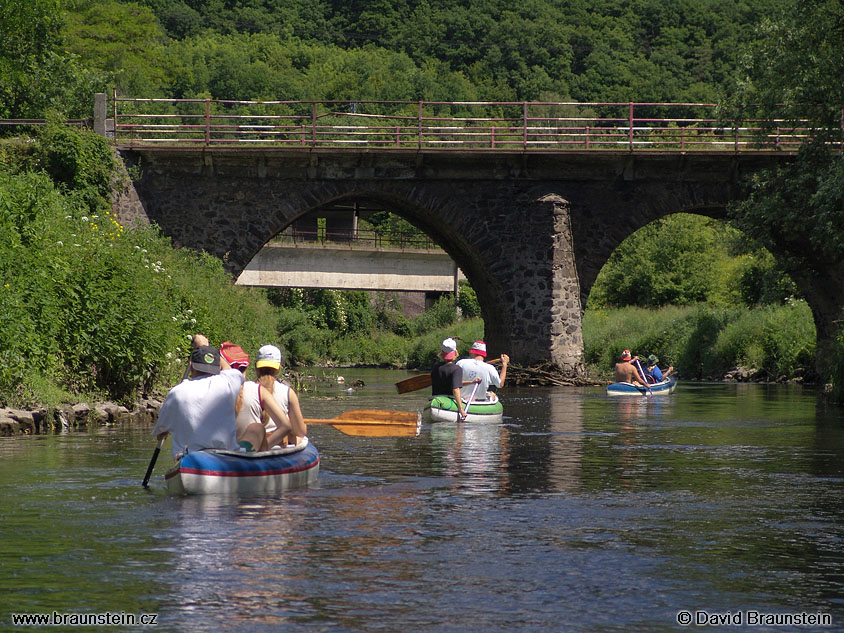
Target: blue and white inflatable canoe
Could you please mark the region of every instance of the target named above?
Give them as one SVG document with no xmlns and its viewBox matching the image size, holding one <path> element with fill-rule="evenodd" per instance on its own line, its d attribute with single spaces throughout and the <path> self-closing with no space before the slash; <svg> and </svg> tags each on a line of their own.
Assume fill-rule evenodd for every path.
<svg viewBox="0 0 844 633">
<path fill-rule="evenodd" d="M 676 378 L 669 377 L 659 382 L 649 385 L 650 389 L 641 385 L 637 385 L 627 382 L 617 382 L 609 384 L 606 389 L 607 395 L 614 396 L 646 396 L 650 393 L 652 395 L 666 395 L 672 393 L 676 386 Z"/>
<path fill-rule="evenodd" d="M 165 479 L 169 493 L 176 494 L 207 494 L 276 493 L 287 489 L 303 487 L 317 481 L 320 457 L 317 448 L 304 437 L 297 445 L 261 452 L 247 453 L 227 450 L 209 449 L 192 452 L 182 456 L 176 466 L 166 473 Z"/>
</svg>

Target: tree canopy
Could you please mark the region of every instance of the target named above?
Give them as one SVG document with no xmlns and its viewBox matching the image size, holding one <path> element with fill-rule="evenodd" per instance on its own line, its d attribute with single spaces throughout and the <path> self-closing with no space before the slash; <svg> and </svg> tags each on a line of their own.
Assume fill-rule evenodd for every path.
<svg viewBox="0 0 844 633">
<path fill-rule="evenodd" d="M 78 55 L 88 68 L 109 72 L 110 84 L 125 96 L 245 98 L 348 98 L 474 100 L 670 101 L 715 102 L 731 80 L 743 46 L 758 24 L 787 0 L 567 0 L 528 0 L 515 4 L 501 0 L 411 0 L 403 3 L 369 0 L 341 2 L 302 0 L 80 0 L 66 7 L 65 19 L 43 22 L 54 32 L 61 23 L 66 52 Z M 221 60 L 232 68 L 225 81 L 219 80 Z M 55 4 L 60 0 L 38 0 L 34 5 Z"/>
</svg>

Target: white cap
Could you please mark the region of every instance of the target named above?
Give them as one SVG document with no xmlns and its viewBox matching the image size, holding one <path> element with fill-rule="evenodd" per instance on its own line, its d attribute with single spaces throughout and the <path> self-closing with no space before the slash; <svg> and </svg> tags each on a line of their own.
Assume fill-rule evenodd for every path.
<svg viewBox="0 0 844 633">
<path fill-rule="evenodd" d="M 280 368 L 282 359 L 281 352 L 278 347 L 271 345 L 264 345 L 258 350 L 256 362 L 256 368 L 268 367 L 276 369 Z"/>
<path fill-rule="evenodd" d="M 450 360 L 456 356 L 456 352 L 457 346 L 456 341 L 452 338 L 447 338 L 442 341 L 441 351 L 442 355 L 445 360 Z"/>
</svg>

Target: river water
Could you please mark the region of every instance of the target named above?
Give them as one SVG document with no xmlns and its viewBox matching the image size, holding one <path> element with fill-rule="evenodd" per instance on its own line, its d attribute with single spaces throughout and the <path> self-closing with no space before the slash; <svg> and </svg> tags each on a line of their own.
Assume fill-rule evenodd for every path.
<svg viewBox="0 0 844 633">
<path fill-rule="evenodd" d="M 111 613 L 125 618 L 157 614 L 156 626 L 73 627 L 69 630 L 357 632 L 656 632 L 689 630 L 844 631 L 844 410 L 824 406 L 811 390 L 782 386 L 680 383 L 674 395 L 658 397 L 608 398 L 601 388 L 508 388 L 503 393 L 506 416 L 502 425 L 430 425 L 414 438 L 362 438 L 345 436 L 330 427 L 312 426 L 309 434 L 322 456 L 319 485 L 276 497 L 176 498 L 166 495 L 162 478 L 170 452 L 165 446 L 149 491 L 139 485 L 155 445 L 148 428 L 132 426 L 44 436 L 0 438 L 0 630 L 15 630 L 12 613 L 55 613 L 62 617 Z M 302 400 L 306 417 L 330 417 L 355 408 L 422 409 L 424 392 L 397 396 L 392 385 L 407 373 L 346 369 L 347 382 L 361 377 L 367 385 L 352 392 L 332 386 Z M 775 618 L 791 618 L 793 626 L 774 626 Z"/>
</svg>

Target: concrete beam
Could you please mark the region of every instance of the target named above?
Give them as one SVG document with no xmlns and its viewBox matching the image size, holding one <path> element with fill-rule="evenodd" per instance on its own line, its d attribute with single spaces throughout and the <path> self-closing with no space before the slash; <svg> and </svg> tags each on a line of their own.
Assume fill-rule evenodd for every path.
<svg viewBox="0 0 844 633">
<path fill-rule="evenodd" d="M 324 288 L 352 290 L 410 291 L 421 292 L 431 291 L 454 292 L 456 283 L 455 273 L 459 271 L 451 258 L 444 252 L 389 250 L 366 250 L 329 246 L 292 246 L 266 245 L 256 254 L 237 279 L 237 285 L 272 287 Z"/>
</svg>

